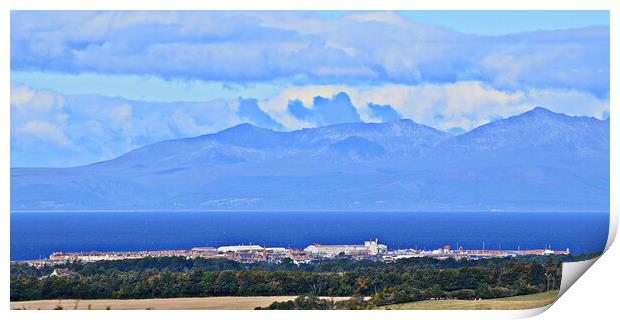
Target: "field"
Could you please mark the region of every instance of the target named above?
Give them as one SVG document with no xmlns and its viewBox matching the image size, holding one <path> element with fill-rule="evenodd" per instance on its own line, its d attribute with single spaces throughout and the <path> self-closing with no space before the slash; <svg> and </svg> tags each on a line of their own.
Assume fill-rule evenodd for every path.
<svg viewBox="0 0 620 320">
<path fill-rule="evenodd" d="M 76 300 L 72 299 L 60 300 L 44 300 L 11 302 L 11 309 L 48 310 L 61 307 L 65 310 L 82 310 L 87 309 L 100 310 L 104 309 L 121 310 L 142 310 L 146 309 L 161 310 L 245 310 L 257 307 L 265 307 L 275 301 L 295 300 L 296 296 L 269 296 L 255 297 L 215 297 L 193 298 L 147 299 L 136 299 L 118 300 L 112 299 L 90 300 Z M 378 309 L 395 310 L 511 310 L 537 308 L 553 303 L 557 297 L 558 290 L 548 292 L 521 296 L 476 301 L 472 300 L 431 300 L 385 306 Z M 322 297 L 324 299 L 345 300 L 349 297 Z"/>
<path fill-rule="evenodd" d="M 48 310 L 53 309 L 59 306 L 66 310 L 82 310 L 87 309 L 100 310 L 108 308 L 114 310 L 142 310 L 146 309 L 161 310 L 236 310 L 253 309 L 256 307 L 265 307 L 276 301 L 283 301 L 294 300 L 297 296 L 254 296 L 252 297 L 213 297 L 191 298 L 149 299 L 134 299 L 120 300 L 116 299 L 86 300 L 76 300 L 72 299 L 58 300 L 43 300 L 11 302 L 11 309 L 42 310 Z M 349 299 L 348 297 L 321 297 L 325 299 L 344 300 Z"/>
<path fill-rule="evenodd" d="M 517 296 L 505 298 L 482 300 L 432 300 L 407 303 L 385 306 L 379 309 L 400 310 L 511 310 L 528 309 L 542 307 L 553 303 L 556 299 L 559 292 L 556 290 L 530 295 Z"/>
</svg>

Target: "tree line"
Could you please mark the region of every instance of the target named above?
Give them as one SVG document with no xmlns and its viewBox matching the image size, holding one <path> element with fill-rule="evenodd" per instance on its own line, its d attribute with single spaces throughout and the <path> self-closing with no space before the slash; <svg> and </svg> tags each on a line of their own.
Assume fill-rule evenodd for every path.
<svg viewBox="0 0 620 320">
<path fill-rule="evenodd" d="M 66 268 L 84 275 L 88 275 L 113 271 L 127 272 L 132 271 L 138 272 L 153 269 L 160 271 L 167 270 L 174 272 L 187 272 L 195 270 L 210 271 L 237 270 L 292 271 L 321 272 L 348 272 L 360 268 L 383 268 L 388 266 L 403 267 L 421 266 L 426 268 L 443 269 L 467 267 L 500 265 L 510 261 L 534 262 L 540 264 L 545 264 L 549 259 L 555 263 L 570 262 L 588 260 L 600 255 L 600 253 L 590 253 L 578 255 L 546 256 L 532 255 L 504 258 L 496 258 L 476 260 L 463 260 L 447 259 L 441 260 L 429 257 L 424 257 L 401 259 L 394 262 L 387 262 L 367 260 L 352 260 L 347 258 L 339 259 L 329 259 L 306 264 L 295 265 L 291 259 L 285 259 L 280 263 L 257 262 L 253 263 L 243 263 L 227 259 L 215 258 L 200 258 L 188 259 L 184 257 L 147 257 L 139 259 L 131 259 L 108 261 L 101 261 L 89 263 L 70 262 L 59 265 L 36 268 L 18 264 L 11 264 L 11 276 L 26 275 L 41 277 L 49 274 L 56 268 Z"/>
<path fill-rule="evenodd" d="M 53 268 L 37 269 L 29 266 L 11 265 L 11 301 L 50 299 L 126 299 L 227 296 L 261 296 L 290 295 L 301 296 L 311 302 L 317 296 L 340 296 L 353 297 L 345 306 L 360 308 L 428 299 L 485 299 L 541 292 L 559 288 L 561 276 L 561 259 L 546 257 L 544 263 L 526 259 L 495 259 L 471 261 L 442 260 L 423 258 L 403 259 L 393 263 L 370 261 L 354 261 L 345 259 L 298 266 L 289 261 L 278 264 L 246 264 L 219 259 L 151 258 L 81 264 L 73 263 L 64 266 L 76 272 L 73 276 L 55 277 L 46 276 Z M 365 300 L 358 297 L 372 297 Z M 300 302 L 299 306 L 308 305 Z"/>
</svg>

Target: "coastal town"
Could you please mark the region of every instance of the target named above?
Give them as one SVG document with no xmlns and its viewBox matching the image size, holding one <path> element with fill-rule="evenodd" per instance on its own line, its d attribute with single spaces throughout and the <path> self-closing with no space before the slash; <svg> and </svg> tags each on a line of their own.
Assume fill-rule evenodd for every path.
<svg viewBox="0 0 620 320">
<path fill-rule="evenodd" d="M 296 264 L 310 263 L 323 260 L 343 258 L 357 260 L 368 260 L 389 262 L 404 258 L 427 257 L 438 259 L 476 259 L 511 257 L 527 255 L 570 255 L 570 249 L 559 251 L 548 248 L 529 250 L 493 250 L 485 249 L 467 250 L 460 246 L 454 249 L 449 245 L 433 250 L 404 249 L 388 250 L 387 246 L 379 243 L 377 238 L 358 244 L 330 245 L 312 244 L 303 249 L 276 247 L 267 247 L 254 244 L 213 247 L 195 247 L 190 249 L 178 250 L 121 251 L 107 252 L 90 251 L 86 252 L 54 252 L 46 259 L 14 261 L 14 263 L 25 264 L 36 267 L 59 265 L 69 262 L 79 262 L 83 263 L 153 257 L 184 257 L 188 259 L 201 258 L 221 258 L 246 263 L 264 262 L 271 263 L 281 263 L 287 259 Z"/>
</svg>

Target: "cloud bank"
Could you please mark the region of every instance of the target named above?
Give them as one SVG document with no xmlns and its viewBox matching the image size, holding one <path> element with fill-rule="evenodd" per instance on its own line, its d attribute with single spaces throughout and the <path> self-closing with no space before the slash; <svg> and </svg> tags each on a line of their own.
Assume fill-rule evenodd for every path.
<svg viewBox="0 0 620 320">
<path fill-rule="evenodd" d="M 204 102 L 155 102 L 131 100 L 93 95 L 65 95 L 47 90 L 36 90 L 24 85 L 12 84 L 11 89 L 11 165 L 31 166 L 36 165 L 69 166 L 106 160 L 143 145 L 168 139 L 188 137 L 211 133 L 242 123 L 247 123 L 276 130 L 291 130 L 347 122 L 382 122 L 405 118 L 454 133 L 462 133 L 493 120 L 521 113 L 537 106 L 545 106 L 554 111 L 575 115 L 586 115 L 602 118 L 609 116 L 609 101 L 588 93 L 562 89 L 535 89 L 520 91 L 501 91 L 479 82 L 466 81 L 453 84 L 387 85 L 363 88 L 332 85 L 291 87 L 283 89 L 275 96 L 261 100 L 249 98 L 229 99 L 216 99 Z"/>
<path fill-rule="evenodd" d="M 486 36 L 468 35 L 437 27 L 415 23 L 395 13 L 377 12 L 350 15 L 337 19 L 328 19 L 312 13 L 282 12 L 253 12 L 99 11 L 95 12 L 23 11 L 11 13 L 11 69 L 17 71 L 38 71 L 68 73 L 93 72 L 107 74 L 155 75 L 164 78 L 200 79 L 210 81 L 253 82 L 286 80 L 297 85 L 315 83 L 352 85 L 361 83 L 414 85 L 425 83 L 455 83 L 461 81 L 480 81 L 502 90 L 517 90 L 557 88 L 587 92 L 600 97 L 609 96 L 609 28 L 605 26 L 555 31 L 534 32 L 500 36 Z"/>
</svg>

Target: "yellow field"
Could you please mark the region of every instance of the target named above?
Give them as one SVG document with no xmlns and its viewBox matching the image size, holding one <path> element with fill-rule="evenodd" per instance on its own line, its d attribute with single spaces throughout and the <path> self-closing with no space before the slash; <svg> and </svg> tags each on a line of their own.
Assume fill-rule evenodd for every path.
<svg viewBox="0 0 620 320">
<path fill-rule="evenodd" d="M 152 299 L 130 299 L 124 300 L 112 299 L 90 300 L 75 300 L 71 299 L 63 300 L 41 300 L 17 302 L 11 302 L 11 309 L 44 310 L 49 310 L 60 306 L 65 310 L 72 310 L 76 309 L 81 310 L 87 309 L 100 310 L 108 308 L 115 310 L 142 310 L 146 309 L 163 310 L 238 310 L 253 309 L 256 307 L 265 307 L 276 301 L 283 301 L 294 300 L 297 296 L 255 296 L 253 297 L 222 297 L 188 298 Z M 345 300 L 350 299 L 347 297 L 321 297 L 325 299 L 334 299 L 334 301 Z"/>
<path fill-rule="evenodd" d="M 82 310 L 86 309 L 101 310 L 105 309 L 120 310 L 143 310 L 147 309 L 160 310 L 250 310 L 256 307 L 265 307 L 276 301 L 283 301 L 294 300 L 297 296 L 255 296 L 253 297 L 216 297 L 194 298 L 144 299 L 132 299 L 122 300 L 118 299 L 82 300 L 67 299 L 63 300 L 43 300 L 16 302 L 11 302 L 11 309 L 42 310 L 50 310 L 60 306 L 65 310 Z M 543 293 L 528 295 L 476 301 L 468 300 L 438 300 L 422 301 L 384 306 L 377 309 L 392 310 L 512 310 L 538 308 L 551 304 L 557 299 L 558 290 Z M 324 299 L 331 299 L 337 301 L 350 299 L 346 297 L 320 297 Z"/>
<path fill-rule="evenodd" d="M 436 300 L 422 301 L 385 306 L 378 309 L 399 310 L 512 310 L 529 309 L 541 307 L 551 304 L 557 299 L 558 290 L 541 293 L 504 298 L 492 299 L 475 301 L 473 300 Z"/>
</svg>

